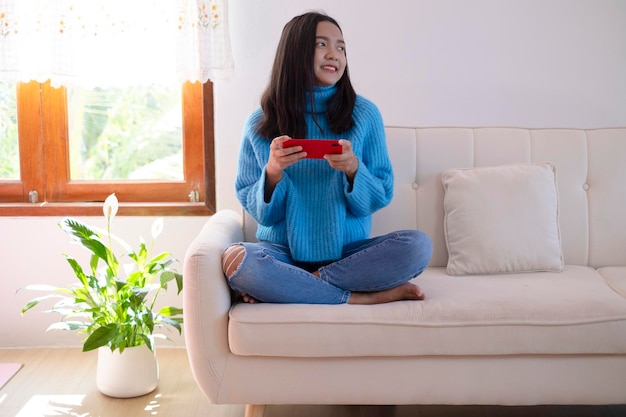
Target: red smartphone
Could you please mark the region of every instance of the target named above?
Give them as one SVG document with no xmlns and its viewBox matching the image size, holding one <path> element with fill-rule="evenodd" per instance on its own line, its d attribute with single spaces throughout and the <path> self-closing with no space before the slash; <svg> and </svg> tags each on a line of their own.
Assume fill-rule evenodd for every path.
<svg viewBox="0 0 626 417">
<path fill-rule="evenodd" d="M 310 158 L 321 159 L 327 154 L 342 154 L 342 146 L 340 145 L 338 140 L 316 139 L 290 139 L 282 143 L 284 148 L 296 146 L 302 146 L 303 150 L 308 155 L 304 158 Z"/>
</svg>

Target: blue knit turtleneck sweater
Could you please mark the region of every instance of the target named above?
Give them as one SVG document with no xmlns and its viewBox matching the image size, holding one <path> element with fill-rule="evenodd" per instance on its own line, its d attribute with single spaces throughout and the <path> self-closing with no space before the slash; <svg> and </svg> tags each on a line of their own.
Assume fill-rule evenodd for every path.
<svg viewBox="0 0 626 417">
<path fill-rule="evenodd" d="M 351 141 L 353 150 L 359 161 L 358 170 L 350 187 L 345 174 L 330 167 L 324 159 L 304 159 L 286 168 L 268 203 L 264 201 L 265 167 L 269 157 L 270 139 L 259 136 L 255 129 L 262 117 L 262 109 L 258 109 L 251 114 L 244 127 L 236 184 L 237 197 L 245 209 L 259 223 L 257 239 L 289 246 L 294 260 L 306 262 L 334 261 L 341 258 L 343 245 L 369 237 L 371 229 L 371 215 L 391 201 L 393 190 L 393 174 L 386 147 L 384 128 L 380 112 L 372 102 L 358 95 L 353 113 L 354 127 L 338 135 L 331 132 L 326 115 L 328 99 L 336 92 L 336 86 L 314 87 L 314 109 L 307 97 L 307 139 L 346 139 Z M 318 127 L 313 118 L 313 109 L 316 113 Z"/>
</svg>

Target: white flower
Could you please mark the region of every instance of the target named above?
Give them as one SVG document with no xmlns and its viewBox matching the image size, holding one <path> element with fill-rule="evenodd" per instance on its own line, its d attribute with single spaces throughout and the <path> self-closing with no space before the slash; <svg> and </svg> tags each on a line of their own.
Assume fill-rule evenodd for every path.
<svg viewBox="0 0 626 417">
<path fill-rule="evenodd" d="M 111 222 L 117 213 L 118 209 L 118 200 L 114 193 L 108 196 L 105 201 L 103 207 L 103 212 L 104 216 L 108 219 L 109 223 Z"/>
<path fill-rule="evenodd" d="M 153 222 L 151 230 L 152 238 L 155 239 L 161 234 L 164 226 L 164 220 L 161 216 L 160 218 L 158 218 Z"/>
</svg>

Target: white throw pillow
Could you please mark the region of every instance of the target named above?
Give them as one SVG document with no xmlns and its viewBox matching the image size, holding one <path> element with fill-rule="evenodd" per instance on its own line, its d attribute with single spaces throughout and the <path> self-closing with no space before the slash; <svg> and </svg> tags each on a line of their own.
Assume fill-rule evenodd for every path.
<svg viewBox="0 0 626 417">
<path fill-rule="evenodd" d="M 555 166 L 549 163 L 523 164 L 465 169 L 450 169 L 442 173 L 442 180 L 445 194 L 444 201 L 444 233 L 449 256 L 446 271 L 451 275 L 489 274 L 536 271 L 563 271 L 563 258 L 558 220 L 558 195 L 556 181 Z"/>
</svg>

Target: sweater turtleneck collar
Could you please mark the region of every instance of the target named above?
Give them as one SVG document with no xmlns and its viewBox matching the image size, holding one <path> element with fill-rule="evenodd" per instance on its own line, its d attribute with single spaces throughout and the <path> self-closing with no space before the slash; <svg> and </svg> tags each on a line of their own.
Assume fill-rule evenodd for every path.
<svg viewBox="0 0 626 417">
<path fill-rule="evenodd" d="M 329 99 L 334 95 L 337 90 L 337 86 L 336 85 L 324 86 L 314 86 L 313 92 L 314 102 L 314 108 L 311 102 L 310 93 L 306 92 L 306 109 L 307 113 L 324 113 L 327 111 L 328 103 Z"/>
</svg>

